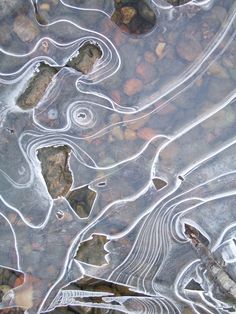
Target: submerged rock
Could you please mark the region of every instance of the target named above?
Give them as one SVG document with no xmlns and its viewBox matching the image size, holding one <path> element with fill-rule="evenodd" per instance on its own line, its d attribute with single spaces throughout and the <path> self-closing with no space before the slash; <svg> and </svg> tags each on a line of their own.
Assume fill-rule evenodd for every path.
<svg viewBox="0 0 236 314">
<path fill-rule="evenodd" d="M 124 93 L 129 96 L 130 96 L 134 95 L 139 92 L 143 89 L 143 84 L 141 80 L 137 79 L 129 79 L 131 80 L 127 80 L 124 86 Z"/>
<path fill-rule="evenodd" d="M 24 42 L 30 42 L 34 40 L 38 35 L 39 34 L 39 30 L 35 23 L 29 19 L 26 15 L 19 15 L 15 18 L 13 26 L 13 30 L 20 40 Z"/>
<path fill-rule="evenodd" d="M 200 43 L 194 38 L 190 38 L 184 37 L 185 38 L 181 38 L 177 43 L 176 50 L 178 55 L 183 59 L 190 62 L 195 60 L 202 52 L 202 48 Z"/>
<path fill-rule="evenodd" d="M 156 17 L 154 11 L 150 8 L 148 4 L 143 1 L 138 1 L 138 11 L 142 18 L 148 22 L 152 24 L 155 24 L 156 20 Z"/>
</svg>

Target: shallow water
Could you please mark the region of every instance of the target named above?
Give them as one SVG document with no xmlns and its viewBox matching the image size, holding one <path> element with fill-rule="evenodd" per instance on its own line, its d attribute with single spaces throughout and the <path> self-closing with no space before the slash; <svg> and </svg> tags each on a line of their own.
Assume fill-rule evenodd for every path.
<svg viewBox="0 0 236 314">
<path fill-rule="evenodd" d="M 16 307 L 30 314 L 49 312 L 56 308 L 69 306 L 68 311 L 91 313 L 92 309 L 128 313 L 234 313 L 236 301 L 236 214 L 235 210 L 236 188 L 235 84 L 236 80 L 236 4 L 234 0 L 193 0 L 183 5 L 174 6 L 163 0 L 137 1 L 91 0 L 87 1 L 65 0 L 28 1 L 24 0 L 0 0 L 0 7 L 0 196 L 0 219 L 1 223 L 0 262 L 3 271 L 16 271 L 8 285 L 6 277 L 1 283 L 2 299 L 0 306 L 9 314 Z"/>
</svg>

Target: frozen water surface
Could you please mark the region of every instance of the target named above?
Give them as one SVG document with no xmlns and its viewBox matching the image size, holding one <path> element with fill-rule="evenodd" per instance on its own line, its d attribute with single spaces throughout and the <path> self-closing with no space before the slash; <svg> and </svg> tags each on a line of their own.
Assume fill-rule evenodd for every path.
<svg viewBox="0 0 236 314">
<path fill-rule="evenodd" d="M 236 2 L 232 0 L 193 0 L 189 1 L 161 0 L 37 0 L 0 0 L 0 265 L 2 274 L 13 274 L 14 282 L 1 279 L 1 308 L 4 313 L 14 313 L 21 310 L 25 313 L 98 313 L 236 313 L 236 307 L 236 28 Z"/>
</svg>

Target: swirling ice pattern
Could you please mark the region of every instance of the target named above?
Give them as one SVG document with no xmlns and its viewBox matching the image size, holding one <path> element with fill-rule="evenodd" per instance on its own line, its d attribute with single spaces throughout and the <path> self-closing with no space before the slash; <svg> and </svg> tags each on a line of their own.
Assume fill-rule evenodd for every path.
<svg viewBox="0 0 236 314">
<path fill-rule="evenodd" d="M 236 4 L 234 0 L 193 0 L 179 7 L 175 7 L 163 0 L 146 1 L 155 13 L 157 20 L 156 26 L 147 34 L 132 35 L 124 32 L 110 20 L 114 10 L 114 1 L 76 1 L 72 0 L 48 1 L 9 0 L 8 4 L 2 0 L 4 10 L 0 14 L 0 24 L 4 34 L 0 38 L 0 103 L 0 203 L 1 224 L 7 232 L 0 244 L 0 263 L 2 267 L 18 270 L 24 274 L 24 284 L 7 292 L 2 299 L 1 308 L 21 307 L 28 314 L 42 313 L 61 306 L 74 305 L 115 310 L 127 313 L 227 313 L 235 311 L 236 289 L 236 214 L 235 210 L 236 194 L 236 117 L 235 60 Z M 52 199 L 43 178 L 37 152 L 41 147 L 70 146 L 69 166 L 73 179 L 71 191 L 87 185 L 97 194 L 88 218 L 79 218 L 65 197 Z M 16 101 L 40 62 L 45 62 L 59 70 L 35 108 L 22 111 Z M 81 242 L 90 239 L 93 234 L 107 236 L 105 263 L 99 267 L 74 258 Z M 97 43 L 103 54 L 90 72 L 85 74 L 64 66 L 85 42 Z M 85 276 L 91 277 L 126 286 L 137 295 L 117 296 L 109 292 L 62 289 Z M 168 184 L 158 190 L 153 179 L 161 179 Z M 29 28 L 29 33 L 18 29 L 23 26 Z M 93 302 L 93 297 L 101 297 L 101 302 Z M 14 251 L 14 258 L 8 254 Z"/>
</svg>

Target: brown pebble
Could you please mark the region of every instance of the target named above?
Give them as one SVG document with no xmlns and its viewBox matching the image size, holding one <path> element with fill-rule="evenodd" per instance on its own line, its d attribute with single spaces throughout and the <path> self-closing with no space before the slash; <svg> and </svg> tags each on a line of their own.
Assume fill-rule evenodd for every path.
<svg viewBox="0 0 236 314">
<path fill-rule="evenodd" d="M 137 79 L 131 79 L 127 80 L 124 86 L 124 93 L 129 96 L 130 96 L 134 95 L 142 90 L 143 86 L 143 84 L 141 80 Z"/>
<path fill-rule="evenodd" d="M 13 30 L 18 37 L 24 42 L 30 42 L 35 39 L 38 34 L 39 34 L 39 30 L 38 28 L 27 16 L 23 15 L 20 15 L 15 18 L 13 26 Z"/>
<path fill-rule="evenodd" d="M 185 38 L 187 37 L 180 39 L 177 43 L 176 50 L 179 56 L 183 59 L 190 62 L 193 61 L 201 54 L 202 50 L 201 44 L 194 38 Z"/>
<path fill-rule="evenodd" d="M 153 81 L 156 76 L 156 72 L 153 66 L 152 67 L 149 63 L 145 62 L 146 63 L 141 63 L 137 65 L 136 69 L 136 73 L 140 76 L 145 83 L 148 83 Z"/>
<path fill-rule="evenodd" d="M 137 13 L 134 7 L 128 6 L 126 6 L 121 8 L 122 22 L 125 24 L 129 24 L 133 18 L 136 14 Z"/>
</svg>

